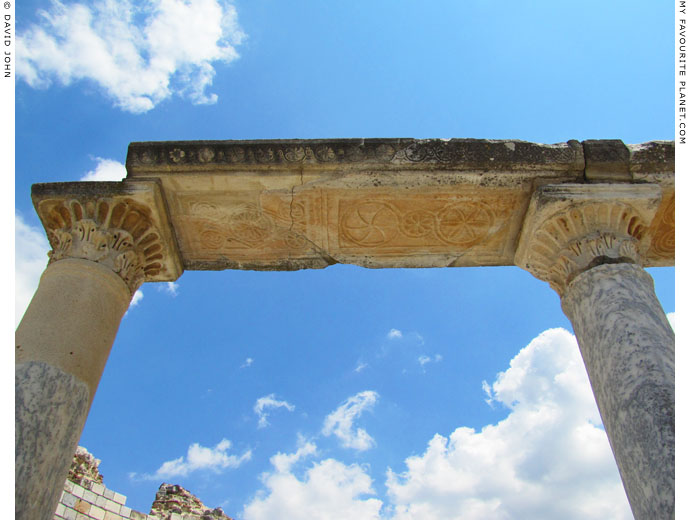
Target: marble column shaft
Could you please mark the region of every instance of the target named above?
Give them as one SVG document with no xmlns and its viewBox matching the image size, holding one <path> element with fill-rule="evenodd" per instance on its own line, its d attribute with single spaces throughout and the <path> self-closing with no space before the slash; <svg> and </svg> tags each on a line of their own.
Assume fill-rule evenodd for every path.
<svg viewBox="0 0 690 520">
<path fill-rule="evenodd" d="M 15 457 L 15 507 L 17 520 L 48 520 L 52 519 L 75 450 L 97 387 L 121 320 L 128 307 L 132 294 L 126 283 L 109 268 L 90 260 L 67 258 L 52 263 L 46 268 L 36 292 L 16 332 Z"/>
<path fill-rule="evenodd" d="M 661 520 L 674 518 L 674 334 L 656 296 L 652 279 L 639 265 L 626 263 L 596 266 L 578 275 L 568 286 L 562 298 L 562 308 L 572 323 L 608 437 L 636 520 Z"/>
</svg>

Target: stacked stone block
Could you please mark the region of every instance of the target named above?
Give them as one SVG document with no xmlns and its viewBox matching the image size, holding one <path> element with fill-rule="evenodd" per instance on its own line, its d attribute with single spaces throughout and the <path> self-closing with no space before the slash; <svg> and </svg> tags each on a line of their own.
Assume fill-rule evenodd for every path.
<svg viewBox="0 0 690 520">
<path fill-rule="evenodd" d="M 126 497 L 118 493 L 108 489 L 103 484 L 86 480 L 79 484 L 66 480 L 59 504 L 54 515 L 54 520 L 145 520 L 148 516 L 135 511 L 125 505 Z"/>
<path fill-rule="evenodd" d="M 92 456 L 85 448 L 78 447 L 73 459 L 72 464 L 54 515 L 53 520 L 233 520 L 224 514 L 221 508 L 209 509 L 194 495 L 180 486 L 162 483 L 157 493 L 149 515 L 126 507 L 126 497 L 105 487 L 98 467 L 101 461 Z"/>
</svg>

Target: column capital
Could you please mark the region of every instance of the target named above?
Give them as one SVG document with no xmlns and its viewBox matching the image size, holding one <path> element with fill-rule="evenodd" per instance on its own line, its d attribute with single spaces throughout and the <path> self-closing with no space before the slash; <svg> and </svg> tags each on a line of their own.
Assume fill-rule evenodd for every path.
<svg viewBox="0 0 690 520">
<path fill-rule="evenodd" d="M 183 268 L 175 238 L 170 225 L 166 207 L 158 183 L 151 181 L 126 182 L 79 182 L 39 184 L 32 185 L 32 200 L 45 229 L 52 249 L 48 254 L 50 264 L 68 258 L 85 259 L 98 263 L 110 269 L 122 279 L 133 294 L 144 281 L 173 281 L 181 275 Z"/>
<path fill-rule="evenodd" d="M 649 248 L 651 239 L 649 228 L 660 204 L 662 196 L 660 186 L 653 184 L 560 184 L 541 186 L 535 191 L 526 214 L 516 251 L 514 263 L 546 282 L 561 296 L 570 282 L 579 274 L 597 265 L 609 263 L 633 263 L 645 266 L 645 253 Z"/>
</svg>

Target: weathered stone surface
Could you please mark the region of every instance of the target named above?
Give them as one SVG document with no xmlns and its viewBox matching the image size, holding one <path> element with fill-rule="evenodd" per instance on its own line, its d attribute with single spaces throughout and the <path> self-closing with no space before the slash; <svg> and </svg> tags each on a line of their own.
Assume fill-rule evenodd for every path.
<svg viewBox="0 0 690 520">
<path fill-rule="evenodd" d="M 91 488 L 92 483 L 103 484 L 103 477 L 99 471 L 99 467 L 101 460 L 96 458 L 88 452 L 85 448 L 78 446 L 73 458 L 69 472 L 68 477 L 70 481 L 85 487 Z"/>
<path fill-rule="evenodd" d="M 629 264 L 600 265 L 584 272 L 570 283 L 562 299 L 563 310 L 572 322 L 607 434 L 636 520 L 674 519 L 674 409 L 674 334 L 656 297 L 651 277 L 640 266 Z"/>
<path fill-rule="evenodd" d="M 628 182 L 632 181 L 632 177 L 630 173 L 630 149 L 620 140 L 586 140 L 582 142 L 585 158 L 585 178 L 590 182 L 608 182 L 617 181 Z"/>
<path fill-rule="evenodd" d="M 54 511 L 90 406 L 121 320 L 129 304 L 132 294 L 122 279 L 111 270 L 97 263 L 81 259 L 64 259 L 49 265 L 43 275 L 38 288 L 16 332 L 15 354 L 16 368 L 16 470 L 17 519 L 38 520 L 51 518 Z"/>
<path fill-rule="evenodd" d="M 73 453 L 87 415 L 90 401 L 90 393 L 87 384 L 61 369 L 39 361 L 28 361 L 17 365 L 15 375 L 15 519 L 20 520 L 50 520 L 56 508 Z"/>
<path fill-rule="evenodd" d="M 178 518 L 185 520 L 232 520 L 230 517 L 226 516 L 220 507 L 213 509 L 207 507 L 194 495 L 179 485 L 174 485 L 162 483 L 157 493 L 149 514 L 157 519 L 164 520 L 174 520 Z"/>
<path fill-rule="evenodd" d="M 334 140 L 198 141 L 131 143 L 127 159 L 128 177 L 123 181 L 98 188 L 80 183 L 41 185 L 33 191 L 38 213 L 44 215 L 74 198 L 84 200 L 107 188 L 118 201 L 147 190 L 152 183 L 160 187 L 162 203 L 150 204 L 156 215 L 169 213 L 171 236 L 160 238 L 167 258 L 173 258 L 179 244 L 180 265 L 186 269 L 216 270 L 221 269 L 288 270 L 325 267 L 334 263 L 347 263 L 371 267 L 418 267 L 512 265 L 522 221 L 534 189 L 545 184 L 576 183 L 606 179 L 632 181 L 632 169 L 642 182 L 653 182 L 654 166 L 662 165 L 664 176 L 672 169 L 673 142 L 658 142 L 628 147 L 619 141 L 572 141 L 550 145 L 524 142 L 467 139 L 433 140 L 395 139 L 340 139 Z M 673 261 L 669 226 L 660 215 L 653 226 L 661 235 L 649 260 L 643 255 L 645 265 L 671 265 Z M 160 272 L 150 266 L 146 281 L 171 279 L 179 274 L 176 267 L 164 264 Z M 75 231 L 42 217 L 50 235 L 57 236 L 51 225 L 61 230 L 60 236 L 75 235 Z M 664 201 L 674 196 L 673 183 L 664 182 Z M 53 238 L 52 246 L 60 248 L 60 241 Z M 596 177 L 598 170 L 610 173 Z M 623 179 L 618 170 L 627 172 Z"/>
</svg>

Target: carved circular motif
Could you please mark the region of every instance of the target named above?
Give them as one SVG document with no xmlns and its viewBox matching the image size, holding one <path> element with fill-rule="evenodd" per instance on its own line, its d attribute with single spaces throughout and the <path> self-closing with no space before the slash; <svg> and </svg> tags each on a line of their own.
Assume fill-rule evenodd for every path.
<svg viewBox="0 0 690 520">
<path fill-rule="evenodd" d="M 344 236 L 350 241 L 361 246 L 380 246 L 392 240 L 398 234 L 398 218 L 393 208 L 388 204 L 380 202 L 362 202 L 347 211 L 341 221 L 341 229 Z"/>
<path fill-rule="evenodd" d="M 271 220 L 258 210 L 247 208 L 236 214 L 232 218 L 230 225 L 231 236 L 238 241 L 254 245 L 263 241 L 269 237 L 273 226 Z"/>
<path fill-rule="evenodd" d="M 332 148 L 325 145 L 319 145 L 314 150 L 314 155 L 319 161 L 328 162 L 335 161 L 336 155 Z"/>
<path fill-rule="evenodd" d="M 482 239 L 487 234 L 490 227 L 493 223 L 493 218 L 489 210 L 481 204 L 473 203 L 464 203 L 460 204 L 455 204 L 444 209 L 439 215 L 437 223 L 437 232 L 440 238 L 444 241 L 451 244 L 469 246 Z"/>
<path fill-rule="evenodd" d="M 275 158 L 275 154 L 272 148 L 258 148 L 254 150 L 254 155 L 257 161 L 261 163 L 266 163 L 273 162 Z"/>
<path fill-rule="evenodd" d="M 245 151 L 243 148 L 235 146 L 236 147 L 230 147 L 225 149 L 225 153 L 224 154 L 230 162 L 234 163 L 243 162 L 245 159 Z"/>
<path fill-rule="evenodd" d="M 215 229 L 209 228 L 205 228 L 200 234 L 201 246 L 210 249 L 218 249 L 222 247 L 226 240 L 226 239 L 222 233 Z"/>
<path fill-rule="evenodd" d="M 423 145 L 419 143 L 413 143 L 406 147 L 404 151 L 405 157 L 409 160 L 413 162 L 419 162 L 424 160 L 427 155 L 427 151 Z"/>
<path fill-rule="evenodd" d="M 303 147 L 299 146 L 295 146 L 293 147 L 289 147 L 284 150 L 283 154 L 286 161 L 291 162 L 299 162 L 304 160 L 306 154 Z"/>
<path fill-rule="evenodd" d="M 179 163 L 185 156 L 185 151 L 179 148 L 175 148 L 169 152 L 169 156 L 171 160 L 175 163 Z"/>
<path fill-rule="evenodd" d="M 403 215 L 401 223 L 401 230 L 406 235 L 413 238 L 419 238 L 427 235 L 433 231 L 436 221 L 434 214 L 432 212 L 424 210 L 413 210 Z"/>
<path fill-rule="evenodd" d="M 295 233 L 289 232 L 283 240 L 290 249 L 302 249 L 307 245 L 307 241 L 304 237 L 300 235 Z"/>
<path fill-rule="evenodd" d="M 209 162 L 214 159 L 215 153 L 211 148 L 207 147 L 204 147 L 199 150 L 198 154 L 199 160 L 200 162 L 205 163 Z"/>
</svg>

